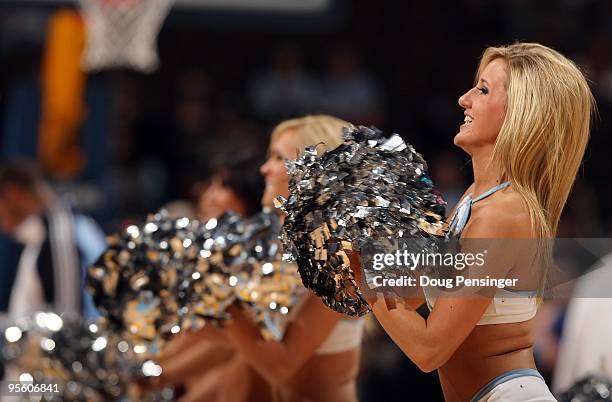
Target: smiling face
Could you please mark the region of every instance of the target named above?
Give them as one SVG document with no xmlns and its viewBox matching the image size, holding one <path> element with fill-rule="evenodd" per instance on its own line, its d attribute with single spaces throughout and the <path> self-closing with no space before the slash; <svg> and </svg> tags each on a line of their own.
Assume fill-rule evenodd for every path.
<svg viewBox="0 0 612 402">
<path fill-rule="evenodd" d="M 464 122 L 460 127 L 459 133 L 454 137 L 454 143 L 471 155 L 474 149 L 481 147 L 494 145 L 503 123 L 506 112 L 507 92 L 505 86 L 507 79 L 507 65 L 504 59 L 498 58 L 491 61 L 483 70 L 475 87 L 471 89 L 459 98 L 459 104 L 464 110 Z"/>
<path fill-rule="evenodd" d="M 260 171 L 265 180 L 265 189 L 262 198 L 262 207 L 273 207 L 273 201 L 279 195 L 287 198 L 289 194 L 288 186 L 289 178 L 285 164 L 285 160 L 290 159 L 295 159 L 297 156 L 297 145 L 295 136 L 295 132 L 291 129 L 287 129 L 274 138 L 270 145 L 268 158 L 266 162 L 261 166 Z"/>
</svg>

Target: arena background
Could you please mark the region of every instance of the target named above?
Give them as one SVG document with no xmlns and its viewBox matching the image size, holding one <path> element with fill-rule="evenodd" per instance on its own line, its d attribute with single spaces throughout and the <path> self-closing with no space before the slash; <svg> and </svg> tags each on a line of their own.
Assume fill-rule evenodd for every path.
<svg viewBox="0 0 612 402">
<path fill-rule="evenodd" d="M 269 130 L 280 119 L 312 113 L 329 113 L 363 125 L 373 124 L 390 132 L 398 132 L 423 154 L 442 193 L 452 205 L 469 182 L 471 171 L 466 155 L 453 147 L 452 139 L 464 117 L 456 99 L 471 86 L 479 55 L 486 46 L 522 41 L 536 41 L 559 50 L 577 62 L 590 80 L 599 110 L 586 157 L 559 231 L 562 237 L 604 237 L 612 235 L 612 214 L 605 206 L 612 202 L 609 180 L 609 153 L 612 149 L 609 118 L 612 107 L 612 2 L 605 0 L 514 1 L 478 0 L 414 2 L 346 1 L 260 2 L 178 0 L 164 24 L 157 43 L 162 67 L 149 76 L 121 69 L 89 75 L 85 92 L 87 113 L 77 140 L 87 163 L 70 175 L 51 175 L 56 187 L 76 208 L 94 216 L 107 233 L 114 232 L 175 199 L 193 200 L 213 167 L 225 159 L 248 150 L 264 156 Z M 41 108 L 40 73 L 49 19 L 62 7 L 74 7 L 70 2 L 56 1 L 0 0 L 0 159 L 37 158 Z M 381 331 L 373 330 L 366 340 L 360 385 L 361 401 L 441 400 L 436 374 L 421 374 Z M 558 332 L 553 319 L 564 306 L 556 305 L 541 311 L 536 355 L 541 373 L 549 378 L 554 366 Z"/>
</svg>

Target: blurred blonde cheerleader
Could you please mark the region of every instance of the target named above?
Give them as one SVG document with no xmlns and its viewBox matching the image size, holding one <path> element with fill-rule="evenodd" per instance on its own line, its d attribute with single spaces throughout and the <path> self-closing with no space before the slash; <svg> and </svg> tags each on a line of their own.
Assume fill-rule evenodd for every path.
<svg viewBox="0 0 612 402">
<path fill-rule="evenodd" d="M 231 308 L 232 319 L 224 328 L 225 333 L 240 356 L 272 386 L 275 398 L 279 401 L 304 402 L 308 401 L 327 402 L 356 402 L 356 379 L 359 369 L 363 320 L 351 320 L 331 310 L 317 297 L 308 292 L 290 324 L 282 342 L 268 341 L 263 340 L 256 325 L 237 307 Z M 266 184 L 262 201 L 263 207 L 271 207 L 276 196 L 288 196 L 288 176 L 284 160 L 295 159 L 308 145 L 321 144 L 320 149 L 333 149 L 341 143 L 342 128 L 351 124 L 330 116 L 307 116 L 282 122 L 272 132 L 267 161 L 260 169 Z"/>
</svg>

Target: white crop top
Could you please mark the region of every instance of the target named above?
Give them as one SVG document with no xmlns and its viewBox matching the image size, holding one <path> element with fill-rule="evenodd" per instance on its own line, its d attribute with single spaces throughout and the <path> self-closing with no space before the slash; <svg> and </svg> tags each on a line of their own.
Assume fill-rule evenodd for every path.
<svg viewBox="0 0 612 402">
<path fill-rule="evenodd" d="M 536 315 L 538 307 L 538 300 L 534 291 L 516 291 L 509 289 L 499 289 L 485 312 L 477 324 L 482 325 L 511 323 L 528 321 Z M 461 202 L 458 207 L 449 224 L 449 236 L 460 236 L 469 219 L 471 210 L 471 205 L 489 196 L 497 191 L 510 186 L 510 182 L 506 182 L 492 188 L 479 196 L 472 198 L 472 194 L 468 194 Z M 423 290 L 429 310 L 432 310 L 435 304 L 436 299 L 432 288 L 428 289 L 424 287 Z"/>
<path fill-rule="evenodd" d="M 538 307 L 538 301 L 535 292 L 515 292 L 505 289 L 500 289 L 496 294 L 494 298 L 481 318 L 476 325 L 502 324 L 528 321 L 536 315 Z M 430 310 L 435 306 L 436 299 L 427 288 L 423 288 L 427 304 Z"/>
<path fill-rule="evenodd" d="M 319 347 L 316 352 L 317 355 L 339 353 L 358 347 L 361 343 L 363 333 L 364 321 L 363 317 L 355 320 L 340 319 L 336 325 L 325 340 Z"/>
</svg>

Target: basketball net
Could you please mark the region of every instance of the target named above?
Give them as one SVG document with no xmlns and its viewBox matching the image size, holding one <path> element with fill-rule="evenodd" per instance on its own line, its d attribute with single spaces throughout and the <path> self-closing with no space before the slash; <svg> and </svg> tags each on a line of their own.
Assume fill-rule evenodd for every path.
<svg viewBox="0 0 612 402">
<path fill-rule="evenodd" d="M 117 68 L 127 68 L 146 73 L 152 72 L 158 67 L 159 63 L 156 49 L 157 37 L 163 22 L 169 12 L 174 0 L 78 0 L 85 21 L 86 31 L 86 45 L 82 61 L 83 69 L 88 72 Z"/>
</svg>

